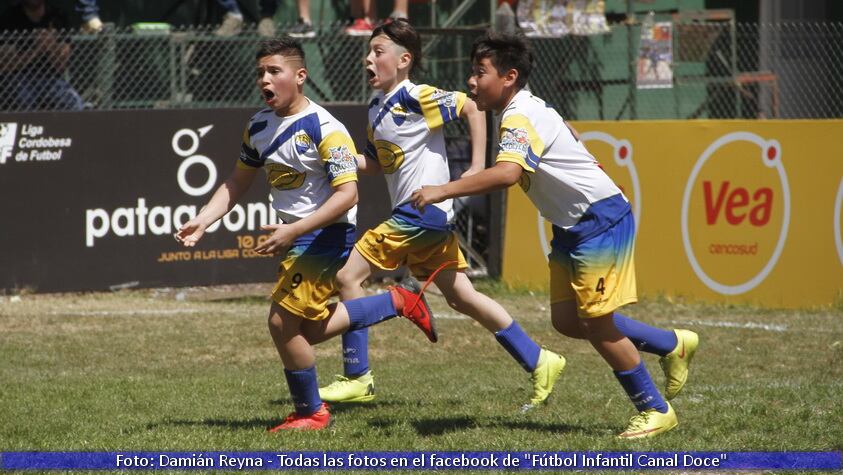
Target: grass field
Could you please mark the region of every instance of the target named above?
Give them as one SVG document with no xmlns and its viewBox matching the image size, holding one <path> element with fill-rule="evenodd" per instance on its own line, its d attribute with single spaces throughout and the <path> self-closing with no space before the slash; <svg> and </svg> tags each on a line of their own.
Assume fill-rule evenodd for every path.
<svg viewBox="0 0 843 475">
<path fill-rule="evenodd" d="M 546 406 L 523 416 L 516 409 L 529 398 L 529 378 L 481 326 L 450 311 L 439 296 L 429 298 L 439 317 L 440 343 L 430 345 L 413 326 L 399 318 L 374 328 L 371 334 L 371 362 L 376 375 L 377 399 L 369 404 L 334 406 L 335 424 L 325 432 L 267 435 L 265 428 L 291 410 L 287 387 L 265 323 L 268 306 L 266 286 L 128 291 L 112 293 L 0 296 L 0 450 L 186 450 L 436 450 L 726 450 L 842 450 L 843 441 L 843 313 L 840 308 L 812 311 L 775 311 L 741 307 L 692 305 L 653 299 L 628 308 L 629 315 L 660 326 L 689 328 L 701 334 L 701 343 L 686 391 L 673 402 L 681 423 L 674 431 L 652 440 L 627 442 L 613 438 L 634 412 L 608 368 L 587 343 L 556 335 L 550 327 L 546 295 L 510 291 L 496 284 L 480 284 L 480 288 L 502 302 L 538 342 L 566 355 L 569 365 Z M 342 370 L 338 339 L 316 347 L 321 384 Z M 655 356 L 644 357 L 659 386 L 663 380 Z"/>
</svg>

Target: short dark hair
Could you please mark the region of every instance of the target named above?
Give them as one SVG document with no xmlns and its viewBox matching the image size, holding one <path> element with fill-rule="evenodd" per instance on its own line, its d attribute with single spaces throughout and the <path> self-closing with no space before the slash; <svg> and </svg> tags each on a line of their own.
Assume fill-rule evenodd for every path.
<svg viewBox="0 0 843 475">
<path fill-rule="evenodd" d="M 518 71 L 517 88 L 523 88 L 527 83 L 534 60 L 534 56 L 531 46 L 523 35 L 488 32 L 474 42 L 471 53 L 471 63 L 476 63 L 487 57 L 490 61 L 501 74 L 511 69 Z"/>
<path fill-rule="evenodd" d="M 410 74 L 412 74 L 417 70 L 423 70 L 422 63 L 422 58 L 421 41 L 420 36 L 407 19 L 399 18 L 378 26 L 373 31 L 369 41 L 380 35 L 385 35 L 396 44 L 406 49 L 412 55 L 412 60 Z"/>
<path fill-rule="evenodd" d="M 280 55 L 286 57 L 300 57 L 303 66 L 305 66 L 305 54 L 301 44 L 299 41 L 287 35 L 283 35 L 278 37 L 266 39 L 260 42 L 256 57 L 258 60 L 264 57 L 276 55 Z"/>
</svg>

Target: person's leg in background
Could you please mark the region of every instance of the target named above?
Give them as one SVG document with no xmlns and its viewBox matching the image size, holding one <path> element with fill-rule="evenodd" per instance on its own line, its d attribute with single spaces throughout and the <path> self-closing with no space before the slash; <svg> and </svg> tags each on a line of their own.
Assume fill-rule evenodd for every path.
<svg viewBox="0 0 843 475">
<path fill-rule="evenodd" d="M 353 0 L 350 2 L 351 10 L 351 14 L 354 20 L 352 24 L 345 29 L 345 33 L 352 36 L 369 36 L 374 29 L 376 18 L 376 6 L 373 0 Z"/>
<path fill-rule="evenodd" d="M 102 21 L 99 16 L 99 9 L 97 0 L 77 0 L 75 10 L 81 14 L 82 20 L 82 31 L 86 33 L 97 33 L 101 31 L 103 27 Z"/>
<path fill-rule="evenodd" d="M 234 36 L 238 34 L 242 31 L 244 20 L 242 13 L 236 0 L 216 0 L 219 4 L 226 12 L 224 16 L 222 24 L 215 30 L 214 35 L 223 37 Z"/>
<path fill-rule="evenodd" d="M 401 18 L 405 19 L 409 19 L 408 12 L 408 0 L 395 0 L 392 12 L 388 18 L 397 19 Z"/>
</svg>

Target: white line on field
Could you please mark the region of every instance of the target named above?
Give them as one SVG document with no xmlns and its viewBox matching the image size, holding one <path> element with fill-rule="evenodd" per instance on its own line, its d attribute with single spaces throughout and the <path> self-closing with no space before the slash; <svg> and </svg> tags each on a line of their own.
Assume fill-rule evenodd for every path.
<svg viewBox="0 0 843 475">
<path fill-rule="evenodd" d="M 788 330 L 788 326 L 780 324 L 772 324 L 749 322 L 708 321 L 699 320 L 681 321 L 677 321 L 675 320 L 670 323 L 679 324 L 685 324 L 716 327 L 741 328 L 756 329 L 779 332 L 784 332 Z"/>
<path fill-rule="evenodd" d="M 693 386 L 693 392 L 722 392 L 728 390 L 738 390 L 743 391 L 754 388 L 767 389 L 797 389 L 809 387 L 813 390 L 821 388 L 834 388 L 843 387 L 843 383 L 837 381 L 823 382 L 776 381 L 761 379 L 756 380 L 719 385 L 710 385 L 702 384 Z"/>
<path fill-rule="evenodd" d="M 153 310 L 149 309 L 117 310 L 81 311 L 60 311 L 50 312 L 49 315 L 68 316 L 129 316 L 140 315 L 159 316 L 183 314 L 208 313 L 214 313 L 239 314 L 243 313 L 242 311 L 221 309 L 215 309 L 211 311 L 205 309 L 191 308 L 185 309 L 165 309 Z"/>
<path fill-rule="evenodd" d="M 161 309 L 157 310 L 145 309 L 119 310 L 102 310 L 80 311 L 58 311 L 50 312 L 49 315 L 64 316 L 133 316 L 138 315 L 159 316 L 206 313 L 215 314 L 241 314 L 246 313 L 242 310 L 228 309 L 215 309 L 211 310 L 196 308 L 186 308 L 184 309 Z M 463 315 L 449 312 L 450 313 L 434 313 L 435 319 L 452 320 L 467 320 L 470 318 Z"/>
</svg>

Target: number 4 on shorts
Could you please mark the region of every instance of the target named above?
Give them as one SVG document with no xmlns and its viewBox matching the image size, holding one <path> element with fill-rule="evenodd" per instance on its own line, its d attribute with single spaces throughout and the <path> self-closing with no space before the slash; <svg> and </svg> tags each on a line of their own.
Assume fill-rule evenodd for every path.
<svg viewBox="0 0 843 475">
<path fill-rule="evenodd" d="M 605 280 L 602 276 L 598 281 L 595 291 L 602 293 L 600 294 L 605 294 Z"/>
</svg>

